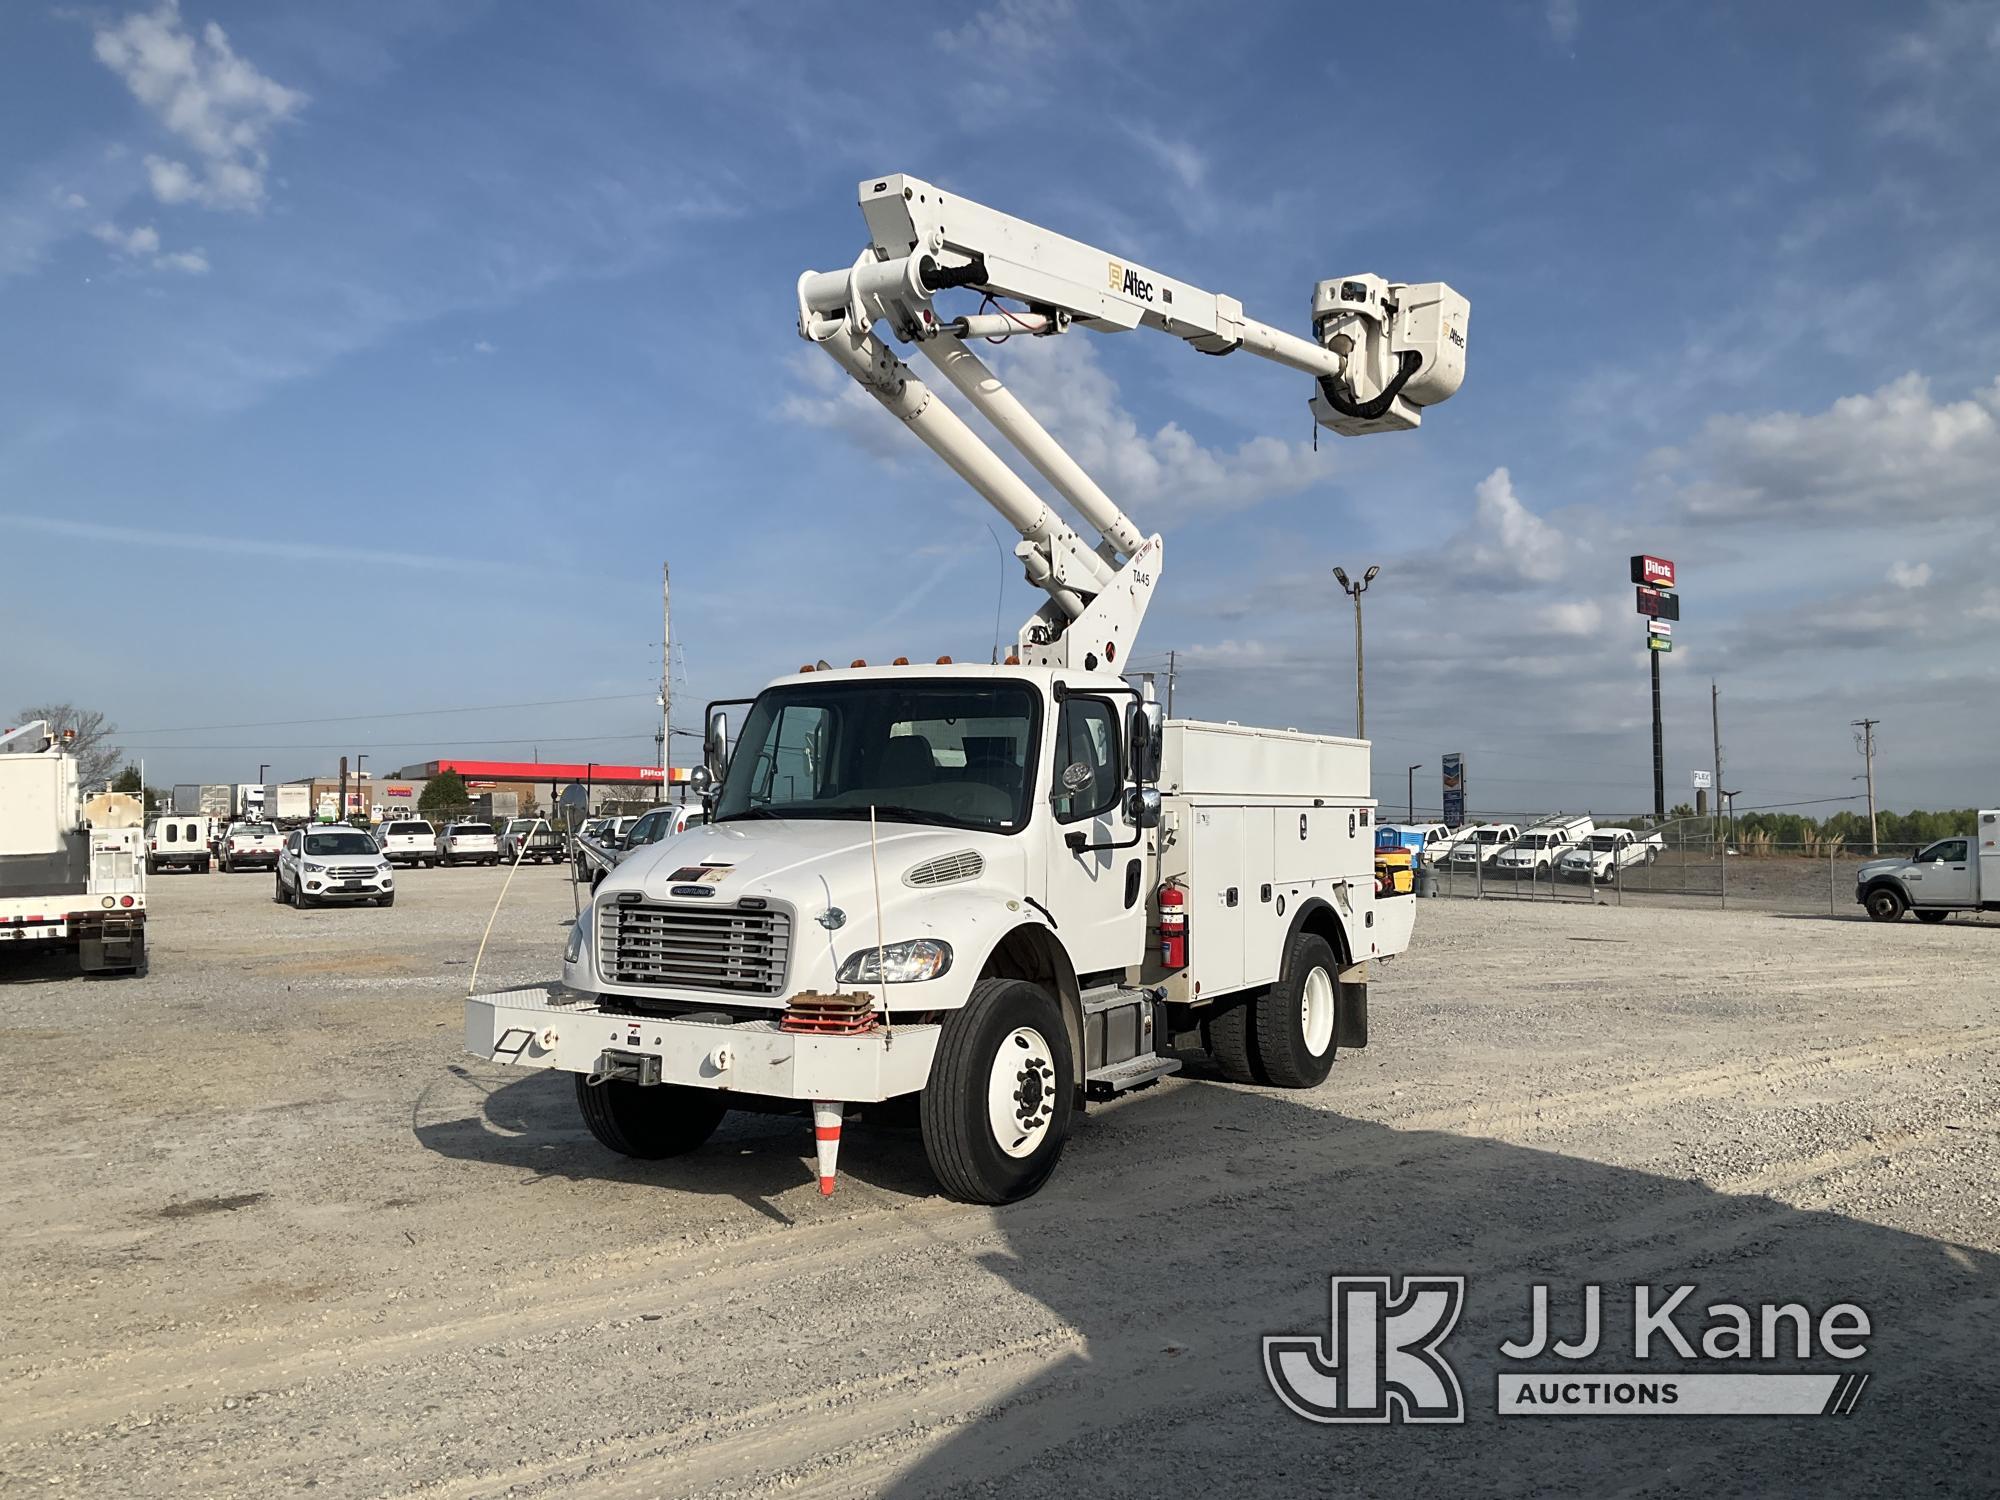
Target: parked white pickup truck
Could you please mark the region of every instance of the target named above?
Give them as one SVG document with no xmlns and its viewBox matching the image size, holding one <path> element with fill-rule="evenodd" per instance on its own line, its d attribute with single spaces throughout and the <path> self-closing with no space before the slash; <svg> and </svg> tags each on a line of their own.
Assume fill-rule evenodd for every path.
<svg viewBox="0 0 2000 1500">
<path fill-rule="evenodd" d="M 262 822 L 240 822 L 231 824 L 221 841 L 220 858 L 223 871 L 229 873 L 249 869 L 274 869 L 281 855 L 283 838 L 274 825 Z"/>
<path fill-rule="evenodd" d="M 1495 873 L 1512 878 L 1539 877 L 1552 873 L 1557 857 L 1593 831 L 1593 821 L 1587 816 L 1552 818 L 1533 825 L 1509 848 L 1502 851 L 1492 862 Z"/>
<path fill-rule="evenodd" d="M 1857 873 L 1856 898 L 1874 921 L 1896 921 L 1908 910 L 1922 922 L 1941 923 L 1953 910 L 1966 912 L 2000 910 L 2000 810 L 1980 810 L 1973 837 L 1950 837 L 1920 848 L 1907 858 L 1874 860 L 1863 864 Z"/>
<path fill-rule="evenodd" d="M 1574 847 L 1564 851 L 1557 859 L 1556 873 L 1560 878 L 1603 883 L 1610 882 L 1624 869 L 1651 864 L 1664 850 L 1663 838 L 1656 833 L 1642 835 L 1626 828 L 1598 828 Z"/>
<path fill-rule="evenodd" d="M 1452 871 L 1470 873 L 1479 866 L 1489 863 L 1499 854 L 1513 845 L 1521 836 L 1519 826 L 1507 823 L 1482 824 L 1465 831 L 1451 845 L 1444 861 Z"/>
</svg>

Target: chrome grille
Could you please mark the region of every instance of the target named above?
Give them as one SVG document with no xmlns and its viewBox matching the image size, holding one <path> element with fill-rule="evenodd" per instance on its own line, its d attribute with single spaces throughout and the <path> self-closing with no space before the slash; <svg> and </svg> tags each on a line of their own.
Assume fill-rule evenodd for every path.
<svg viewBox="0 0 2000 1500">
<path fill-rule="evenodd" d="M 370 865 L 364 866 L 328 866 L 328 877 L 334 879 L 372 879 L 377 873 L 377 867 Z"/>
<path fill-rule="evenodd" d="M 784 984 L 790 937 L 790 918 L 780 911 L 603 902 L 599 907 L 598 932 L 600 967 L 606 982 L 767 995 L 779 994 Z"/>
</svg>

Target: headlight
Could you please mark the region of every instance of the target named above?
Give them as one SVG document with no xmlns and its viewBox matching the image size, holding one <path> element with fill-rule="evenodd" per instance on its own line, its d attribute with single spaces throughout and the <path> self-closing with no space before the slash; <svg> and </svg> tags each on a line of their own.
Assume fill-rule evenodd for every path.
<svg viewBox="0 0 2000 1500">
<path fill-rule="evenodd" d="M 565 946 L 563 958 L 565 964 L 574 964 L 581 961 L 586 939 L 586 931 L 590 916 L 586 911 L 573 922 Z"/>
<path fill-rule="evenodd" d="M 303 869 L 306 873 L 317 874 L 321 874 L 325 873 L 326 866 L 317 863 L 309 862 L 303 863 Z"/>
<path fill-rule="evenodd" d="M 947 972 L 951 964 L 952 952 L 950 945 L 942 940 L 926 938 L 889 944 L 879 950 L 872 946 L 850 955 L 840 967 L 837 977 L 840 983 L 906 983 L 935 979 Z"/>
</svg>

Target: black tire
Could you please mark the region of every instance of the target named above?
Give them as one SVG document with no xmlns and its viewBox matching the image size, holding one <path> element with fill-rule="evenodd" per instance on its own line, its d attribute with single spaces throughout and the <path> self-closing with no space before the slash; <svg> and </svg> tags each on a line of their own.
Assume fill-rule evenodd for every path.
<svg viewBox="0 0 2000 1500">
<path fill-rule="evenodd" d="M 1867 892 L 1864 903 L 1868 916 L 1877 922 L 1894 922 L 1899 920 L 1907 908 L 1907 903 L 1901 892 L 1891 886 L 1879 886 Z"/>
<path fill-rule="evenodd" d="M 707 1142 L 727 1112 L 727 1104 L 719 1091 L 663 1084 L 644 1087 L 630 1082 L 610 1081 L 592 1085 L 585 1074 L 575 1074 L 577 1102 L 586 1126 L 599 1143 L 619 1154 L 640 1160 L 658 1160 L 686 1154 Z"/>
<path fill-rule="evenodd" d="M 1337 1052 L 1340 965 L 1331 945 L 1317 934 L 1302 930 L 1290 943 L 1277 984 L 1256 997 L 1251 1030 L 1257 1061 L 1270 1084 L 1286 1088 L 1311 1088 L 1323 1082 L 1331 1071 Z"/>
<path fill-rule="evenodd" d="M 945 1016 L 929 1079 L 919 1101 L 920 1123 L 926 1155 L 944 1194 L 961 1202 L 1002 1205 L 1038 1191 L 1055 1169 L 1067 1138 L 1076 1086 L 1068 1035 L 1059 1005 L 1047 991 L 1026 980 L 990 978 L 976 984 L 965 1006 Z M 993 1078 L 1020 1058 L 1018 1106 L 1041 1127 L 1038 1140 L 1018 1157 L 997 1138 L 989 1117 L 988 1096 Z M 1040 1049 L 1020 1038 L 1039 1037 Z"/>
<path fill-rule="evenodd" d="M 394 892 L 378 899 L 376 903 L 378 906 L 386 908 L 393 907 L 395 900 Z"/>
<path fill-rule="evenodd" d="M 160 872 L 156 861 L 149 856 L 145 862 L 145 870 L 148 875 L 156 875 Z"/>
<path fill-rule="evenodd" d="M 1945 921 L 1949 913 L 1943 910 L 1929 909 L 1915 910 L 1914 914 L 1919 921 L 1930 924 L 1936 924 Z"/>
<path fill-rule="evenodd" d="M 1246 999 L 1224 1001 L 1219 1008 L 1211 1009 L 1201 1027 L 1204 1047 L 1219 1070 L 1228 1081 L 1241 1084 L 1261 1084 L 1267 1082 L 1258 1063 L 1252 1035 L 1252 1006 Z"/>
<path fill-rule="evenodd" d="M 274 873 L 274 903 L 285 904 L 286 900 L 286 894 L 281 878 Z"/>
</svg>

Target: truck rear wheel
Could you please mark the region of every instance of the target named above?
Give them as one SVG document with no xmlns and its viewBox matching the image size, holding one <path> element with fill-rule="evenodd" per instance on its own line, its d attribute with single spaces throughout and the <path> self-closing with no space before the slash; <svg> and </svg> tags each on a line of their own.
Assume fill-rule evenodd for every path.
<svg viewBox="0 0 2000 1500">
<path fill-rule="evenodd" d="M 1867 893 L 1864 904 L 1870 919 L 1880 922 L 1894 922 L 1899 920 L 1905 911 L 1907 904 L 1901 893 L 1892 886 L 1878 886 Z"/>
<path fill-rule="evenodd" d="M 686 1154 L 700 1147 L 712 1135 L 728 1110 L 719 1091 L 664 1084 L 645 1086 L 619 1080 L 592 1084 L 586 1074 L 575 1074 L 578 1107 L 587 1127 L 600 1144 L 621 1155 L 643 1160 L 658 1160 Z"/>
<path fill-rule="evenodd" d="M 1331 946 L 1315 933 L 1302 931 L 1292 940 L 1278 983 L 1256 998 L 1251 1031 L 1258 1063 L 1271 1084 L 1288 1088 L 1310 1088 L 1326 1080 L 1338 1051 L 1335 1043 L 1338 1015 L 1338 961 Z"/>
<path fill-rule="evenodd" d="M 1223 1002 L 1221 1008 L 1212 1010 L 1202 1024 L 1203 1045 L 1226 1081 L 1242 1084 L 1260 1084 L 1268 1082 L 1258 1063 L 1252 1037 L 1253 1007 L 1249 1000 L 1237 999 Z"/>
<path fill-rule="evenodd" d="M 1013 1202 L 1038 1190 L 1056 1168 L 1065 1143 L 1074 1101 L 1074 1064 L 1060 1007 L 1045 989 L 1022 979 L 990 978 L 979 981 L 964 1007 L 946 1015 L 928 1083 L 920 1097 L 920 1123 L 927 1158 L 945 1194 L 959 1201 L 984 1204 Z"/>
</svg>

